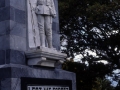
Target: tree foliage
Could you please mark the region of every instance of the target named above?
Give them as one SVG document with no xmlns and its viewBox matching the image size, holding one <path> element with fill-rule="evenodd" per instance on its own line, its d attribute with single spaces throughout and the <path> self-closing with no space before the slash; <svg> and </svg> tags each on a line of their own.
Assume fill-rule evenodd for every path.
<svg viewBox="0 0 120 90">
<path fill-rule="evenodd" d="M 66 40 L 67 44 L 62 46 L 64 47 L 63 52 L 67 53 L 68 57 L 70 56 L 74 57 L 74 54 L 80 54 L 83 56 L 82 60 L 85 61 L 91 62 L 102 59 L 104 60 L 108 60 L 111 64 L 113 66 L 117 65 L 119 68 L 120 54 L 120 41 L 119 43 L 120 37 L 120 0 L 59 0 L 59 5 L 60 21 L 60 25 L 61 41 L 62 41 Z M 87 51 L 91 51 L 97 54 L 94 56 L 87 52 Z"/>
<path fill-rule="evenodd" d="M 115 90 L 115 88 L 109 84 L 111 84 L 111 82 L 110 81 L 106 79 L 96 78 L 96 80 L 95 80 L 93 85 L 92 90 Z"/>
<path fill-rule="evenodd" d="M 111 74 L 112 68 L 109 67 L 111 67 L 110 64 L 105 65 L 102 63 L 92 63 L 92 64 L 88 66 L 84 65 L 86 64 L 80 63 L 75 62 L 67 61 L 63 64 L 63 69 L 66 70 L 71 71 L 75 73 L 76 73 L 76 74 L 77 90 L 114 90 L 114 88 L 109 84 L 111 84 L 110 81 L 108 81 L 105 77 L 105 75 L 107 75 Z"/>
<path fill-rule="evenodd" d="M 114 88 L 110 86 L 110 82 L 109 81 L 105 79 L 105 75 L 112 75 L 112 71 L 117 68 L 120 68 L 120 17 L 120 0 L 59 0 L 59 4 L 60 24 L 61 42 L 63 42 L 62 47 L 63 52 L 67 53 L 68 57 L 70 57 L 74 58 L 74 56 L 78 54 L 82 55 L 82 59 L 81 59 L 83 63 L 67 62 L 63 63 L 63 68 L 66 70 L 71 71 L 76 73 L 77 81 L 77 89 L 80 90 L 114 90 Z M 110 63 L 106 65 L 99 63 L 95 62 L 99 60 L 106 60 Z M 89 65 L 87 67 L 83 62 L 87 61 Z M 119 90 L 120 84 L 120 82 L 116 88 L 116 90 Z M 88 52 L 96 53 L 94 55 Z M 97 86 L 99 86 L 102 85 L 102 88 Z M 104 88 L 107 87 L 109 88 Z"/>
</svg>

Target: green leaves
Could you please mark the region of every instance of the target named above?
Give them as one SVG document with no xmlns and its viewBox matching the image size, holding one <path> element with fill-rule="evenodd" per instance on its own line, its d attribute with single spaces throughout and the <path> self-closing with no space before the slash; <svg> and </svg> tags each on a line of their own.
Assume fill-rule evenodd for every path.
<svg viewBox="0 0 120 90">
<path fill-rule="evenodd" d="M 82 60 L 85 61 L 90 61 L 90 62 L 95 60 L 103 59 L 107 60 L 111 63 L 115 64 L 119 66 L 120 50 L 119 44 L 120 34 L 118 33 L 113 33 L 115 32 L 119 32 L 120 28 L 120 0 L 59 0 L 60 24 L 60 30 L 62 38 L 60 39 L 66 39 L 66 49 L 63 51 L 68 54 L 68 58 L 70 56 L 74 57 L 74 55 L 75 53 L 83 55 L 83 56 Z M 91 55 L 85 53 L 86 50 L 96 51 L 97 58 Z M 117 48 L 116 52 L 114 49 Z M 110 46 L 112 49 L 109 49 Z"/>
<path fill-rule="evenodd" d="M 77 89 L 78 90 L 113 90 L 113 87 L 109 84 L 111 84 L 110 81 L 108 81 L 105 77 L 105 75 L 107 75 L 111 74 L 112 70 L 111 66 L 110 65 L 110 64 L 105 65 L 102 63 L 93 63 L 88 65 L 90 66 L 86 66 L 86 64 L 84 63 L 73 62 L 72 59 L 71 61 L 67 61 L 64 63 L 63 64 L 63 69 L 69 71 L 76 73 Z"/>
</svg>

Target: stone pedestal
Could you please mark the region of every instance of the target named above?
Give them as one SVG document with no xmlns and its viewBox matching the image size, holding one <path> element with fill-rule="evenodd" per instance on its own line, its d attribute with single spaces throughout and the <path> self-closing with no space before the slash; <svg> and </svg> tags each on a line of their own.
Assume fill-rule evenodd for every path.
<svg viewBox="0 0 120 90">
<path fill-rule="evenodd" d="M 0 67 L 0 77 L 3 77 L 1 78 L 0 79 L 0 90 L 25 90 L 27 89 L 23 88 L 22 84 L 26 83 L 27 84 L 26 82 L 22 82 L 23 79 L 21 78 L 29 78 L 37 80 L 39 80 L 39 78 L 46 79 L 48 79 L 49 82 L 49 79 L 53 79 L 53 81 L 53 83 L 51 80 L 50 84 L 54 83 L 55 84 L 54 80 L 55 81 L 56 80 L 70 80 L 72 85 L 71 88 L 72 86 L 72 90 L 76 90 L 76 81 L 75 74 L 71 72 L 65 71 L 60 69 L 48 68 L 44 68 L 40 67 L 38 68 L 25 66 L 23 65 L 18 65 L 11 64 L 7 65 L 4 65 Z M 56 82 L 56 85 L 58 83 L 60 82 Z M 45 83 L 43 80 L 42 83 Z M 27 83 L 29 84 L 31 82 Z M 30 81 L 32 80 L 28 80 Z"/>
<path fill-rule="evenodd" d="M 54 67 L 58 65 L 56 64 L 60 64 L 64 62 L 66 57 L 67 57 L 67 55 L 62 53 L 61 52 L 56 50 L 56 49 L 45 48 L 41 47 L 40 49 L 34 49 L 30 50 L 27 52 L 26 53 L 27 61 L 28 65 L 38 65 L 43 66 Z"/>
<path fill-rule="evenodd" d="M 52 40 L 54 49 L 43 48 L 37 49 L 31 49 L 29 42 L 30 41 L 28 37 L 31 35 L 29 35 L 28 22 L 29 20 L 28 15 L 31 13 L 28 13 L 28 6 L 27 8 L 28 3 L 26 3 L 30 0 L 0 0 L 0 90 L 28 90 L 27 87 L 28 86 L 24 86 L 27 88 L 22 88 L 23 83 L 31 85 L 30 83 L 24 82 L 23 78 L 27 78 L 27 80 L 32 80 L 34 79 L 39 81 L 39 78 L 40 79 L 47 80 L 45 79 L 53 80 L 54 82 L 67 80 L 66 82 L 72 83 L 69 90 L 76 90 L 76 84 L 75 75 L 74 73 L 65 71 L 60 68 L 61 69 L 57 69 L 57 66 L 64 62 L 66 55 L 59 52 L 60 48 L 59 26 L 58 11 L 58 0 L 54 0 L 57 13 L 57 17 L 53 20 L 53 42 Z M 51 83 L 47 84 L 55 86 L 57 85 L 59 86 L 63 85 L 63 86 L 68 84 L 52 84 L 52 80 Z M 32 85 L 39 85 L 39 82 L 38 83 L 34 82 L 36 83 L 32 83 Z M 41 67 L 44 66 L 46 67 Z M 48 83 L 43 83 L 46 84 Z"/>
</svg>

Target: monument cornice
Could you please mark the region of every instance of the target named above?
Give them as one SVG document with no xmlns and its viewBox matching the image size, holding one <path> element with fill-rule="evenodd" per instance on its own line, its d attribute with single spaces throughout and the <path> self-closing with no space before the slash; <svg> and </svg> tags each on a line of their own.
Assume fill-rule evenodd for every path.
<svg viewBox="0 0 120 90">
<path fill-rule="evenodd" d="M 45 62 L 46 63 L 50 63 L 48 65 L 44 65 L 46 66 L 55 67 L 55 64 L 58 63 L 63 63 L 64 62 L 66 57 L 67 57 L 67 55 L 62 53 L 61 52 L 56 50 L 56 49 L 47 48 L 43 47 L 45 48 L 41 47 L 40 49 L 32 49 L 26 52 L 26 56 L 28 60 L 28 65 L 41 65 L 41 63 Z M 42 66 L 44 66 L 43 64 Z"/>
</svg>

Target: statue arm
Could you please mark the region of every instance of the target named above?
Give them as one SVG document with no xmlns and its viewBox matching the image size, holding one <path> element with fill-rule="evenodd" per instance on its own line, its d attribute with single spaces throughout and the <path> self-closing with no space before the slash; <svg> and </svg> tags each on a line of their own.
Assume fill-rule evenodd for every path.
<svg viewBox="0 0 120 90">
<path fill-rule="evenodd" d="M 56 17 L 56 12 L 55 8 L 54 1 L 52 0 L 52 7 L 53 13 L 53 17 Z"/>
<path fill-rule="evenodd" d="M 37 7 L 37 0 L 31 0 L 33 1 L 32 6 L 32 8 L 35 12 L 35 8 Z"/>
</svg>

